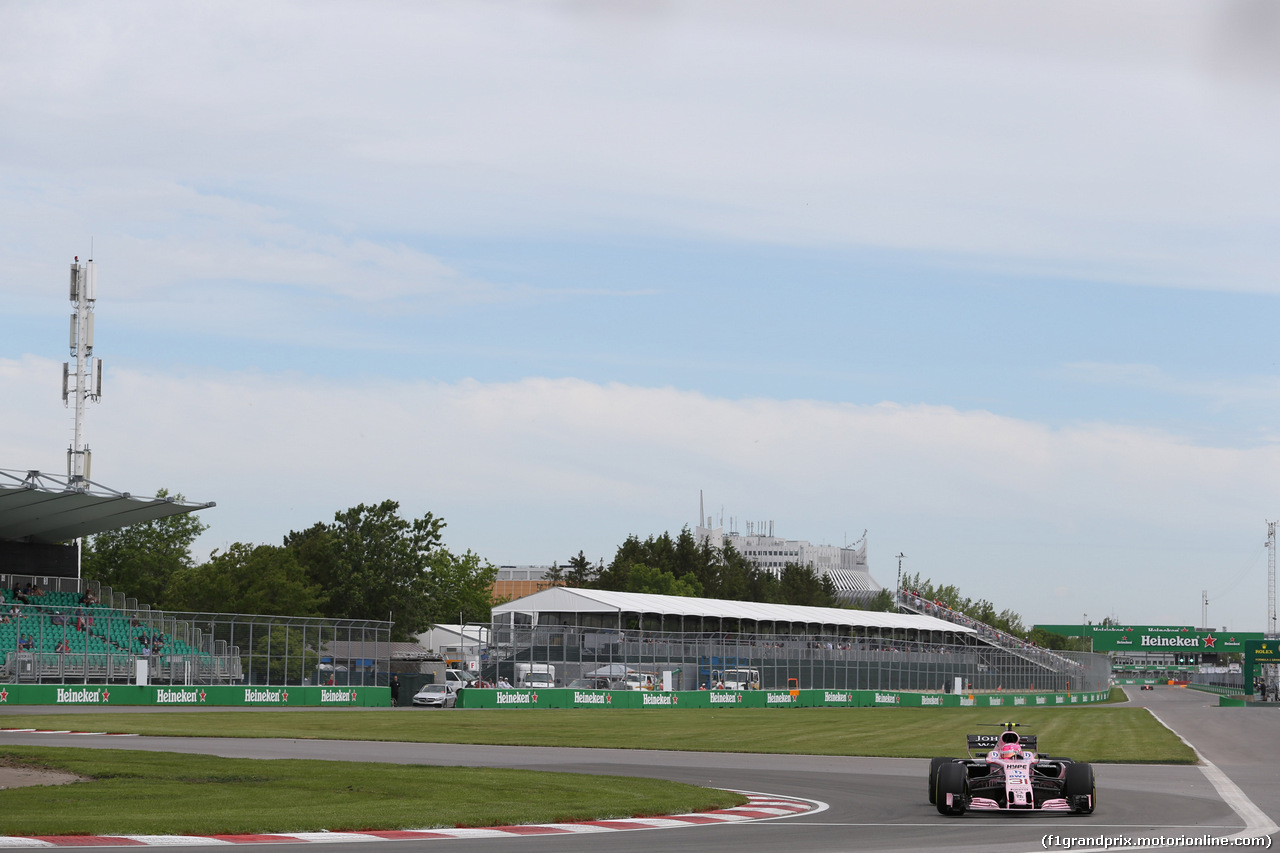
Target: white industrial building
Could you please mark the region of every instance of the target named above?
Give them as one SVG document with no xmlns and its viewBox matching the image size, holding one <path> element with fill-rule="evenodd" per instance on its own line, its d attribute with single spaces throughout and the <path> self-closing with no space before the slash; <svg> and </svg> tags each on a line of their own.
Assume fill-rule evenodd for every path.
<svg viewBox="0 0 1280 853">
<path fill-rule="evenodd" d="M 746 522 L 747 532 L 744 536 L 732 528 L 726 533 L 722 522 L 713 528 L 713 518 L 706 516 L 700 495 L 699 522 L 694 534 L 699 543 L 708 542 L 714 547 L 719 547 L 726 541 L 754 565 L 778 575 L 789 562 L 810 567 L 819 575 L 830 577 L 841 600 L 850 601 L 865 600 L 877 594 L 883 587 L 870 575 L 867 563 L 867 545 L 866 532 L 853 546 L 814 545 L 804 540 L 793 540 L 773 536 L 773 522 Z"/>
</svg>

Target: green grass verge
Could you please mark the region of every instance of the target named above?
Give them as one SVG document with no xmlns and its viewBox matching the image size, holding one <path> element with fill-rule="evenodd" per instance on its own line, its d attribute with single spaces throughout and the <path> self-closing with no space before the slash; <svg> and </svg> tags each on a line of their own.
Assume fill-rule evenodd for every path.
<svg viewBox="0 0 1280 853">
<path fill-rule="evenodd" d="M 981 724 L 1013 719 L 1024 724 L 1024 732 L 1037 734 L 1042 751 L 1083 761 L 1115 763 L 1195 763 L 1194 753 L 1142 708 L 1092 706 L 1069 708 L 1020 707 L 1015 709 L 938 708 L 661 710 L 494 710 L 490 711 L 332 710 L 251 713 L 221 712 L 0 716 L 0 726 L 63 729 L 72 721 L 81 730 L 123 732 L 167 736 L 304 738 L 571 747 L 590 747 L 865 756 L 918 757 L 964 754 L 966 734 L 984 732 Z"/>
<path fill-rule="evenodd" d="M 198 755 L 109 750 L 7 747 L 0 754 L 0 763 L 62 770 L 90 778 L 89 782 L 0 790 L 0 835 L 135 834 L 214 834 L 320 830 L 403 829 L 463 826 L 490 826 L 690 812 L 739 805 L 747 800 L 738 794 L 658 780 L 517 770 L 299 760 L 230 759 Z"/>
</svg>

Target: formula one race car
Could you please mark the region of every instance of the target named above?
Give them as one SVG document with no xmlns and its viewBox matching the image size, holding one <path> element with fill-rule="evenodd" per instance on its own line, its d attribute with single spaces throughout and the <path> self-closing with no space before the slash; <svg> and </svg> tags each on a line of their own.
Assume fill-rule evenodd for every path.
<svg viewBox="0 0 1280 853">
<path fill-rule="evenodd" d="M 1140 686 L 1140 690 L 1145 691 L 1150 690 L 1154 690 L 1154 685 L 1150 684 L 1143 684 Z"/>
<path fill-rule="evenodd" d="M 1005 730 L 996 735 L 967 735 L 969 759 L 941 757 L 931 759 L 929 774 L 929 800 L 942 815 L 962 815 L 967 809 L 993 811 L 1055 811 L 1088 814 L 1093 812 L 1097 800 L 1092 765 L 1063 758 L 1042 756 L 1036 753 L 1037 739 L 1035 735 L 1020 736 L 1014 730 L 1016 723 L 998 724 Z"/>
</svg>

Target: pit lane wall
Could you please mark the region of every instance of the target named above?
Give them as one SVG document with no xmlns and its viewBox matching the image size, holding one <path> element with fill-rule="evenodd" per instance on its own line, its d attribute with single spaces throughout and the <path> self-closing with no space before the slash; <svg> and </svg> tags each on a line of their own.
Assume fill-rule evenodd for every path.
<svg viewBox="0 0 1280 853">
<path fill-rule="evenodd" d="M 188 706 L 390 707 L 390 689 L 386 687 L 364 686 L 156 686 L 67 684 L 53 685 L 0 685 L 0 709 L 7 705 L 165 706 L 173 707 Z"/>
<path fill-rule="evenodd" d="M 1096 703 L 1107 700 L 1110 692 L 1088 693 L 931 694 L 927 693 L 861 690 L 814 690 L 675 691 L 671 692 L 582 690 L 559 688 L 537 690 L 469 688 L 459 692 L 458 706 L 465 708 L 779 708 L 824 707 L 1049 707 Z"/>
</svg>

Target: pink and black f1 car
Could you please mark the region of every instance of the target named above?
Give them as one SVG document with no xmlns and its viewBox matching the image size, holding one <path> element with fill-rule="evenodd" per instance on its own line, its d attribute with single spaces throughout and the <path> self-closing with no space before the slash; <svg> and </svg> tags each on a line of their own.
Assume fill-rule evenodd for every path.
<svg viewBox="0 0 1280 853">
<path fill-rule="evenodd" d="M 1054 811 L 1087 814 L 1093 812 L 1096 801 L 1094 773 L 1090 764 L 1076 762 L 1067 758 L 1048 757 L 1037 754 L 1036 735 L 1019 736 L 1013 729 L 1017 723 L 1005 723 L 999 735 L 967 735 L 970 758 L 966 759 L 944 757 L 932 758 L 929 773 L 929 799 L 942 815 L 960 815 L 967 811 Z"/>
</svg>

